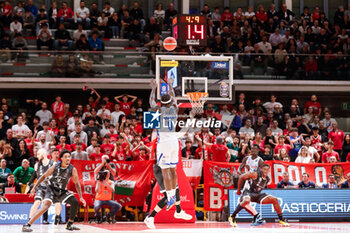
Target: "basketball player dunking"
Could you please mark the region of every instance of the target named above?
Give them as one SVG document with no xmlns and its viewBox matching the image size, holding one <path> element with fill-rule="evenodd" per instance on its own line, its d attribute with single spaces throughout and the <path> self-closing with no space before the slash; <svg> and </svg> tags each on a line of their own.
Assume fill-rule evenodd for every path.
<svg viewBox="0 0 350 233">
<path fill-rule="evenodd" d="M 79 203 L 74 194 L 66 189 L 67 184 L 72 176 L 73 181 L 75 184 L 77 192 L 80 198 L 80 202 L 86 207 L 86 203 L 82 196 L 81 188 L 77 171 L 71 163 L 71 151 L 63 150 L 60 154 L 60 158 L 62 162 L 59 162 L 49 168 L 43 176 L 41 176 L 31 191 L 30 196 L 34 196 L 36 190 L 39 186 L 45 179 L 49 177 L 49 184 L 46 193 L 42 202 L 42 207 L 34 213 L 33 217 L 22 227 L 22 232 L 32 232 L 31 226 L 42 214 L 48 210 L 52 203 L 60 202 L 64 204 L 65 203 L 71 204 L 70 211 L 69 220 L 66 226 L 66 229 L 71 231 L 80 229 L 73 225 L 74 219 L 79 209 Z"/>
</svg>

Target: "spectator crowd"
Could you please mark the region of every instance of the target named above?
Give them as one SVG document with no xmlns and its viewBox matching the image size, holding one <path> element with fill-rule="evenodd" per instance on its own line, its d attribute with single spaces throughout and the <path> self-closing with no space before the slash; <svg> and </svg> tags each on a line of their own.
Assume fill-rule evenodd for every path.
<svg viewBox="0 0 350 233">
<path fill-rule="evenodd" d="M 17 191 L 23 191 L 33 172 L 34 165 L 37 161 L 37 151 L 43 148 L 47 151 L 48 157 L 57 162 L 60 151 L 67 150 L 72 151 L 72 159 L 83 160 L 101 161 L 103 156 L 107 155 L 110 161 L 141 161 L 153 159 L 152 150 L 152 131 L 143 128 L 143 112 L 147 109 L 142 98 L 125 94 L 110 99 L 108 95 L 101 98 L 97 90 L 85 86 L 84 90 L 91 93 L 85 104 L 78 105 L 73 108 L 58 95 L 54 102 L 49 104 L 38 99 L 27 99 L 27 112 L 12 112 L 6 98 L 2 98 L 0 114 L 0 183 L 10 184 L 13 180 L 18 186 Z M 226 104 L 219 105 L 207 104 L 204 113 L 196 116 L 197 120 L 215 119 L 218 115 L 232 115 L 233 119 L 229 128 L 222 124 L 220 128 L 191 128 L 180 138 L 182 158 L 191 159 L 200 159 L 224 162 L 240 162 L 249 155 L 254 144 L 260 147 L 259 156 L 264 160 L 294 161 L 298 163 L 323 163 L 350 162 L 350 135 L 345 135 L 327 108 L 317 101 L 317 95 L 312 95 L 310 100 L 302 106 L 297 99 L 291 99 L 290 103 L 281 103 L 277 101 L 277 96 L 271 94 L 271 99 L 265 103 L 257 96 L 252 103 L 247 101 L 244 93 L 240 93 L 236 105 Z M 186 117 L 186 111 L 181 111 L 180 117 Z"/>
<path fill-rule="evenodd" d="M 273 67 L 273 75 L 284 75 L 288 78 L 327 79 L 336 76 L 341 79 L 349 78 L 349 66 L 350 62 L 349 57 L 344 55 L 349 55 L 350 41 L 349 35 L 350 31 L 350 4 L 346 11 L 343 6 L 339 6 L 333 17 L 332 21 L 327 18 L 325 13 L 317 6 L 312 10 L 305 6 L 302 14 L 297 18 L 295 13 L 288 9 L 286 4 L 282 4 L 281 9 L 275 9 L 275 5 L 272 4 L 270 8 L 266 10 L 264 6 L 260 5 L 255 13 L 251 6 L 245 13 L 242 8 L 238 7 L 236 11 L 232 13 L 227 6 L 222 13 L 218 7 L 212 12 L 206 4 L 201 14 L 206 15 L 208 19 L 208 33 L 210 49 L 206 48 L 206 52 L 219 53 L 241 53 L 237 67 L 237 74 L 241 76 L 240 71 L 240 66 L 250 66 L 253 75 L 256 67 L 260 67 L 266 75 L 268 71 L 267 66 Z"/>
<path fill-rule="evenodd" d="M 232 12 L 229 7 L 225 7 L 223 13 L 218 6 L 211 10 L 208 5 L 204 5 L 204 9 L 198 13 L 207 16 L 207 28 L 208 46 L 204 48 L 195 48 L 197 53 L 241 53 L 235 67 L 238 77 L 243 77 L 242 66 L 249 66 L 251 74 L 256 74 L 259 67 L 264 74 L 283 75 L 290 79 L 324 79 L 328 80 L 335 77 L 339 79 L 348 79 L 350 75 L 349 69 L 350 61 L 349 55 L 350 51 L 350 6 L 339 6 L 335 14 L 327 18 L 325 13 L 317 6 L 310 10 L 306 5 L 300 16 L 287 8 L 286 4 L 282 4 L 281 9 L 275 9 L 274 4 L 268 9 L 261 5 L 254 11 L 253 7 L 248 7 L 246 13 L 240 6 Z M 154 14 L 147 19 L 136 0 L 130 10 L 124 3 L 120 9 L 114 9 L 109 2 L 105 3 L 101 12 L 95 2 L 88 6 L 81 0 L 79 7 L 73 11 L 65 1 L 60 7 L 56 2 L 52 2 L 51 8 L 47 9 L 45 5 L 39 7 L 34 5 L 33 0 L 18 1 L 16 7 L 9 1 L 0 2 L 0 24 L 1 40 L 0 45 L 1 53 L 6 55 L 8 61 L 15 59 L 16 54 L 9 54 L 10 49 L 26 51 L 28 47 L 25 37 L 36 36 L 38 50 L 45 46 L 50 50 L 104 51 L 103 38 L 124 38 L 132 42 L 136 40 L 150 52 L 162 51 L 162 32 L 171 28 L 172 18 L 178 14 L 172 2 L 164 11 L 162 4 L 157 4 Z M 26 53 L 22 53 L 23 58 L 28 58 Z M 267 68 L 272 66 L 272 72 Z M 72 34 L 67 30 L 73 30 Z"/>
</svg>

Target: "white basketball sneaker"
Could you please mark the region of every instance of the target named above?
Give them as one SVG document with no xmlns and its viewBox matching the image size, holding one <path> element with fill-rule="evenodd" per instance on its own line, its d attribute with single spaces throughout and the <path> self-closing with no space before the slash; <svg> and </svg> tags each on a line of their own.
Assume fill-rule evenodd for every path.
<svg viewBox="0 0 350 233">
<path fill-rule="evenodd" d="M 156 229 L 155 225 L 154 224 L 154 217 L 151 217 L 147 216 L 144 220 L 144 222 L 147 226 L 148 228 L 152 229 Z"/>
<path fill-rule="evenodd" d="M 179 212 L 178 214 L 175 210 L 174 218 L 178 219 L 191 220 L 192 218 L 192 216 L 186 213 L 184 212 L 186 211 L 181 210 L 180 214 Z"/>
</svg>

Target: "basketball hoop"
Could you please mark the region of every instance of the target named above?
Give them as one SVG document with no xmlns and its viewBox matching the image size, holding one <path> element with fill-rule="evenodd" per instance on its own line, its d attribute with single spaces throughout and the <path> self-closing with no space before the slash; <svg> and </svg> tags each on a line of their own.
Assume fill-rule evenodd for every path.
<svg viewBox="0 0 350 233">
<path fill-rule="evenodd" d="M 192 108 L 191 112 L 195 115 L 200 114 L 204 113 L 203 112 L 204 103 L 205 103 L 208 97 L 208 93 L 204 92 L 188 92 L 190 93 L 186 93 L 187 98 L 189 99 L 191 104 Z"/>
</svg>

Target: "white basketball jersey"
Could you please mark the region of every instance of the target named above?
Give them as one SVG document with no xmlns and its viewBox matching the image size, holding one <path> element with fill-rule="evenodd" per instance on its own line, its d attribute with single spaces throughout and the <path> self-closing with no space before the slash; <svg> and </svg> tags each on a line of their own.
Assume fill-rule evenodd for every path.
<svg viewBox="0 0 350 233">
<path fill-rule="evenodd" d="M 259 161 L 263 159 L 262 158 L 258 156 L 257 158 L 253 159 L 252 160 L 252 156 L 248 156 L 247 160 L 246 161 L 246 165 L 248 165 L 250 169 L 248 170 L 252 172 L 257 172 L 259 167 Z"/>
<path fill-rule="evenodd" d="M 252 160 L 252 156 L 251 155 L 247 157 L 246 164 L 247 165 L 249 166 L 249 171 L 252 172 L 258 172 L 259 166 L 259 161 L 263 159 L 262 158 L 258 156 L 257 158 L 253 159 Z M 250 185 L 252 181 L 252 179 L 248 180 L 245 183 L 243 190 L 248 190 L 250 189 Z"/>
<path fill-rule="evenodd" d="M 177 139 L 176 128 L 177 115 L 177 111 L 175 107 L 173 106 L 169 106 L 171 107 L 161 107 L 160 111 L 161 113 L 161 127 L 158 131 L 158 143 L 166 142 L 170 141 L 174 141 L 178 143 Z"/>
</svg>

